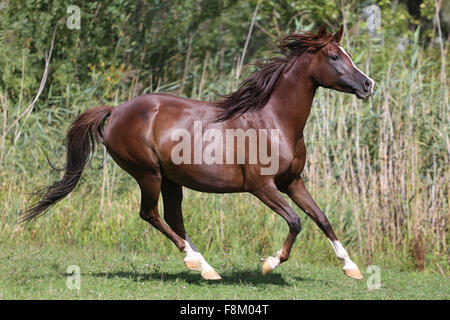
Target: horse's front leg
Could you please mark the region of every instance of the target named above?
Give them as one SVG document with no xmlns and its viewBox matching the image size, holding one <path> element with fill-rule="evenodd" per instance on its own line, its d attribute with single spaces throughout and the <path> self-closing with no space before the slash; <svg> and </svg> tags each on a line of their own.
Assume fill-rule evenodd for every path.
<svg viewBox="0 0 450 320">
<path fill-rule="evenodd" d="M 274 211 L 284 218 L 289 227 L 289 232 L 281 250 L 278 251 L 276 256 L 267 258 L 263 264 L 262 273 L 265 275 L 273 270 L 281 263 L 287 260 L 294 242 L 301 228 L 299 217 L 286 201 L 276 187 L 272 180 L 268 184 L 261 183 L 262 187 L 252 193 Z"/>
<path fill-rule="evenodd" d="M 357 266 L 350 258 L 347 251 L 344 248 L 336 236 L 327 218 L 319 208 L 314 201 L 303 183 L 302 179 L 297 179 L 289 187 L 287 193 L 292 200 L 317 224 L 327 237 L 335 252 L 338 258 L 344 261 L 344 265 L 343 269 L 346 275 L 355 279 L 362 279 L 362 275 Z"/>
</svg>

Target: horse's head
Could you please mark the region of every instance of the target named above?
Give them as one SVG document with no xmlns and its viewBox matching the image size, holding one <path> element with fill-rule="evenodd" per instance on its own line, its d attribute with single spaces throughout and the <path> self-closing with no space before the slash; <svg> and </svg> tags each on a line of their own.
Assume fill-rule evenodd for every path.
<svg viewBox="0 0 450 320">
<path fill-rule="evenodd" d="M 311 76 L 318 85 L 324 87 L 344 92 L 356 94 L 359 99 L 366 99 L 373 93 L 374 85 L 374 81 L 360 70 L 356 67 L 347 51 L 339 44 L 343 33 L 343 27 L 333 34 L 328 33 L 324 25 L 319 31 L 317 35 L 318 39 L 325 37 L 329 37 L 332 41 L 327 41 L 326 45 L 322 46 L 316 50 L 312 54 L 310 65 Z"/>
</svg>

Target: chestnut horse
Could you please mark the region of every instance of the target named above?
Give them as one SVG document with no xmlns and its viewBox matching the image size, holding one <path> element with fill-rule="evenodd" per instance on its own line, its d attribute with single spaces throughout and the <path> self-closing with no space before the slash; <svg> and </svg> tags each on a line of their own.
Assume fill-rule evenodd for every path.
<svg viewBox="0 0 450 320">
<path fill-rule="evenodd" d="M 305 166 L 306 154 L 303 132 L 316 90 L 320 86 L 357 95 L 361 99 L 367 99 L 373 92 L 374 82 L 354 65 L 349 54 L 339 45 L 343 31 L 342 25 L 338 32 L 330 33 L 323 26 L 317 34 L 309 32 L 288 34 L 281 39 L 279 46 L 282 56 L 260 63 L 260 69 L 242 83 L 239 89 L 218 102 L 204 102 L 163 94 L 150 94 L 138 97 L 117 107 L 103 106 L 88 110 L 77 117 L 67 134 L 67 161 L 64 175 L 61 180 L 37 192 L 41 200 L 24 212 L 23 221 L 28 221 L 39 216 L 70 193 L 76 186 L 83 171 L 88 165 L 97 142 L 103 143 L 117 164 L 136 179 L 141 191 L 140 216 L 165 235 L 186 255 L 184 261 L 189 269 L 199 271 L 205 280 L 221 279 L 193 244 L 185 230 L 181 207 L 183 186 L 201 192 L 225 193 L 248 192 L 254 195 L 284 219 L 288 224 L 289 232 L 281 250 L 263 262 L 262 273 L 266 274 L 288 259 L 292 246 L 301 227 L 299 217 L 283 197 L 284 193 L 315 222 L 327 237 L 338 258 L 344 261 L 343 270 L 347 276 L 361 280 L 362 275 L 357 266 L 351 259 L 333 231 L 328 219 L 315 203 L 302 181 L 301 174 Z M 244 136 L 245 155 L 237 162 L 233 155 L 239 146 L 233 144 L 230 150 L 225 150 L 228 144 L 214 144 L 215 158 L 209 162 L 195 155 L 199 142 L 202 149 L 206 143 L 195 138 L 200 127 L 219 134 L 234 130 L 247 133 L 251 131 L 262 133 L 267 129 L 276 130 L 278 139 L 274 140 L 267 135 L 261 135 L 259 146 L 251 146 L 250 134 Z M 277 166 L 273 172 L 263 174 L 262 168 L 268 163 L 248 161 L 262 143 L 271 147 L 271 157 L 276 156 Z M 161 218 L 157 206 L 160 192 L 163 198 L 165 223 Z M 180 138 L 189 135 L 195 136 L 180 148 Z M 179 156 L 184 161 L 174 160 L 174 154 Z M 194 161 L 189 153 L 194 148 Z"/>
</svg>

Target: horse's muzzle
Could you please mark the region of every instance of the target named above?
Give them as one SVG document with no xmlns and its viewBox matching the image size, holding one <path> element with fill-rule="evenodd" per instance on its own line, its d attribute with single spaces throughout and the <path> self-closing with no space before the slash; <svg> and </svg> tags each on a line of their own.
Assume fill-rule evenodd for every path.
<svg viewBox="0 0 450 320">
<path fill-rule="evenodd" d="M 368 99 L 373 93 L 375 83 L 374 80 L 368 77 L 365 77 L 365 79 L 363 79 L 362 84 L 354 89 L 356 94 L 358 98 L 363 99 Z"/>
</svg>

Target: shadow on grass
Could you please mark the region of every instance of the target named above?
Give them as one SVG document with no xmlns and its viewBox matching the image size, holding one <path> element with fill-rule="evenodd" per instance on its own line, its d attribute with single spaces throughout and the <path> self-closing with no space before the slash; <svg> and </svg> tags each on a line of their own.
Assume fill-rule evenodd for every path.
<svg viewBox="0 0 450 320">
<path fill-rule="evenodd" d="M 172 281 L 181 280 L 191 284 L 200 284 L 242 285 L 244 284 L 257 286 L 266 284 L 284 286 L 291 286 L 293 285 L 286 281 L 280 274 L 274 273 L 263 276 L 259 270 L 238 270 L 240 271 L 229 272 L 221 274 L 222 280 L 216 281 L 206 281 L 202 279 L 201 274 L 187 271 L 183 272 L 168 273 L 156 271 L 152 272 L 146 272 L 142 273 L 129 271 L 124 271 L 104 273 L 91 273 L 86 276 L 98 277 L 110 279 L 117 278 L 124 278 L 133 280 L 138 282 L 147 281 Z M 297 277 L 295 277 L 295 281 L 321 281 L 319 280 Z"/>
</svg>

